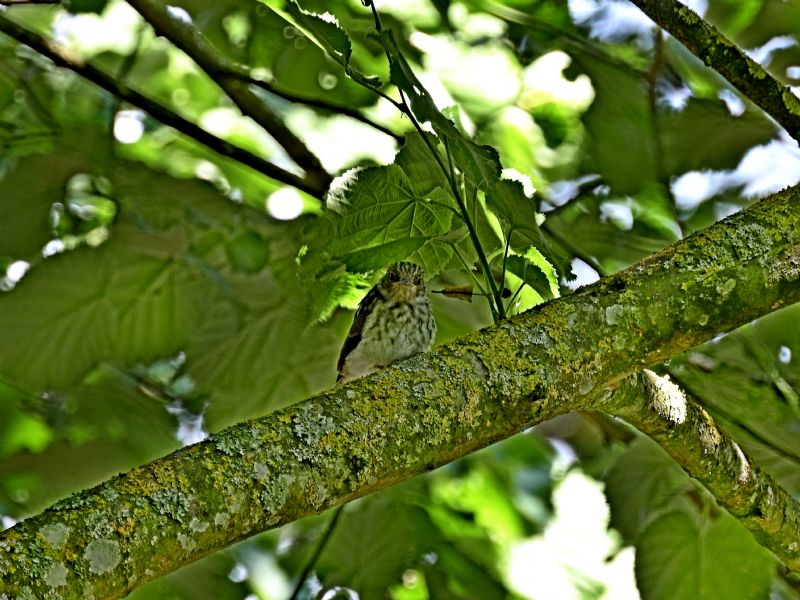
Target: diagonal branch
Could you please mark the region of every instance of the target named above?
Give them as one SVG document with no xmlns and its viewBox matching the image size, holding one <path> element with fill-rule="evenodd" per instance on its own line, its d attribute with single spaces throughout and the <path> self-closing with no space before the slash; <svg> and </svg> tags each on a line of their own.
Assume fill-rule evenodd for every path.
<svg viewBox="0 0 800 600">
<path fill-rule="evenodd" d="M 147 96 L 126 85 L 120 84 L 116 78 L 70 54 L 67 50 L 62 48 L 0 14 L 0 31 L 51 60 L 58 66 L 68 68 L 117 97 L 145 111 L 154 118 L 201 143 L 213 151 L 242 163 L 269 177 L 302 190 L 318 198 L 322 196 L 326 188 L 279 167 L 268 161 L 210 133 Z"/>
<path fill-rule="evenodd" d="M 777 194 L 592 286 L 369 376 L 333 388 L 302 403 L 222 431 L 205 442 L 188 447 L 58 503 L 45 512 L 0 533 L 0 593 L 45 597 L 55 581 L 62 598 L 118 597 L 148 581 L 253 534 L 335 506 L 428 471 L 552 417 L 577 409 L 621 410 L 608 399 L 626 378 L 708 339 L 800 299 L 800 187 Z M 759 513 L 731 511 L 748 525 L 759 519 L 764 541 L 791 570 L 800 570 L 800 547 L 782 545 L 784 524 L 800 521 L 798 502 L 781 492 L 759 499 Z M 721 470 L 709 487 L 723 497 L 725 477 L 731 487 L 740 481 L 741 473 Z M 729 452 L 729 445 L 702 446 L 704 451 Z M 697 460 L 698 444 L 684 450 Z M 682 464 L 684 454 L 665 442 Z"/>
<path fill-rule="evenodd" d="M 778 122 L 795 140 L 800 141 L 800 100 L 788 87 L 784 86 L 709 23 L 704 20 L 688 7 L 675 0 L 630 0 L 656 23 L 671 34 L 696 56 L 723 76 L 736 88 Z"/>
<path fill-rule="evenodd" d="M 257 78 L 249 73 L 234 71 L 229 74 L 236 78 L 256 86 L 274 95 L 294 103 L 301 104 L 324 111 L 344 115 L 367 125 L 392 137 L 399 143 L 404 142 L 404 137 L 396 133 L 386 126 L 374 121 L 355 109 L 330 103 L 320 99 L 300 96 L 280 89 L 268 82 Z"/>
<path fill-rule="evenodd" d="M 191 25 L 171 16 L 167 10 L 167 5 L 159 0 L 128 0 L 129 4 L 152 26 L 157 34 L 164 37 L 194 60 L 199 67 L 214 81 L 219 85 L 244 114 L 250 117 L 265 129 L 286 151 L 289 156 L 302 168 L 306 171 L 308 179 L 315 185 L 326 189 L 332 179 L 324 169 L 318 159 L 286 125 L 281 117 L 273 112 L 250 87 L 248 83 L 229 73 L 236 70 L 236 66 L 217 52 L 199 31 Z"/>
<path fill-rule="evenodd" d="M 702 407 L 700 403 L 666 378 L 660 377 L 651 371 L 645 370 L 625 381 L 606 401 L 598 404 L 597 408 L 612 413 L 625 419 L 656 442 L 693 477 L 703 484 L 714 496 L 718 502 L 749 529 L 760 543 L 770 549 L 793 570 L 800 571 L 800 553 L 797 548 L 800 529 L 800 503 L 776 483 L 756 465 Z"/>
</svg>

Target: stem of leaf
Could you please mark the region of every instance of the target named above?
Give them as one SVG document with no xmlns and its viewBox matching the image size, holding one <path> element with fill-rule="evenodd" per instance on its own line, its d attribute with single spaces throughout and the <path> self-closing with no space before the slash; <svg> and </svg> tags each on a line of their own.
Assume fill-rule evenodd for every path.
<svg viewBox="0 0 800 600">
<path fill-rule="evenodd" d="M 448 160 L 449 169 L 445 171 L 444 166 L 440 158 L 428 139 L 423 135 L 430 151 L 436 155 L 440 166 L 448 178 L 459 209 L 462 213 L 471 238 L 480 262 L 486 280 L 492 292 L 494 299 L 495 310 L 492 313 L 497 315 L 495 321 L 506 319 L 505 308 L 502 301 L 501 292 L 492 274 L 488 261 L 481 245 L 475 228 L 471 220 L 465 203 L 456 184 L 454 171 L 448 143 L 446 137 L 442 137 Z M 412 120 L 416 122 L 412 115 Z"/>
<path fill-rule="evenodd" d="M 512 296 L 507 305 L 506 310 L 510 311 L 511 307 L 512 307 L 514 302 L 521 291 L 521 289 L 526 285 L 524 282 L 520 284 L 515 292 Z"/>
<path fill-rule="evenodd" d="M 454 244 L 450 244 L 456 255 L 462 263 L 467 272 L 470 276 L 473 282 L 480 291 L 482 295 L 490 299 L 491 301 L 491 296 L 487 293 L 485 288 L 481 285 L 480 281 L 476 278 L 472 270 L 468 265 L 456 246 Z M 491 308 L 493 309 L 493 303 L 490 301 L 489 303 Z"/>
<path fill-rule="evenodd" d="M 505 286 L 505 277 L 508 257 L 509 253 L 510 245 L 510 239 L 513 232 L 514 228 L 512 227 L 507 234 L 502 264 L 502 268 L 500 280 L 501 281 L 501 285 Z"/>
<path fill-rule="evenodd" d="M 381 33 L 382 29 L 382 26 L 379 14 L 373 0 L 362 0 L 362 4 L 371 8 L 373 15 L 375 23 L 376 30 Z"/>
<path fill-rule="evenodd" d="M 300 575 L 289 600 L 296 600 L 304 584 L 328 542 L 336 526 L 345 505 L 341 505 L 335 509 L 334 513 L 314 552 L 304 567 Z"/>
</svg>

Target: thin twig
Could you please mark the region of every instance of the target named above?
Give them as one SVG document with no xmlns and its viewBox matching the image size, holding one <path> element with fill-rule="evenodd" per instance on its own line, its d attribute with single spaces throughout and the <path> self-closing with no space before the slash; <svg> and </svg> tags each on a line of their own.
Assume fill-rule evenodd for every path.
<svg viewBox="0 0 800 600">
<path fill-rule="evenodd" d="M 394 132 L 389 128 L 370 119 L 358 111 L 350 108 L 329 103 L 321 99 L 303 97 L 278 89 L 268 82 L 256 78 L 251 75 L 247 75 L 243 73 L 233 72 L 231 75 L 248 83 L 256 86 L 274 95 L 294 103 L 301 104 L 329 112 L 341 114 L 368 125 L 392 137 L 399 143 L 404 142 L 404 137 Z"/>
<path fill-rule="evenodd" d="M 231 158 L 275 180 L 297 188 L 321 199 L 326 187 L 315 181 L 309 181 L 210 133 L 164 106 L 128 86 L 119 85 L 115 78 L 88 63 L 70 55 L 67 51 L 0 14 L 0 31 L 31 48 L 51 60 L 58 66 L 68 68 L 112 94 L 145 111 L 154 118 L 202 144 L 218 154 Z"/>
<path fill-rule="evenodd" d="M 289 600 L 296 600 L 306 580 L 316 564 L 320 556 L 327 544 L 337 524 L 344 507 L 344 504 L 335 509 L 334 513 L 314 552 L 304 567 L 299 576 L 298 580 Z"/>
<path fill-rule="evenodd" d="M 306 171 L 307 177 L 310 181 L 324 189 L 330 184 L 331 177 L 324 169 L 318 159 L 286 125 L 279 115 L 275 114 L 247 84 L 229 73 L 238 70 L 214 48 L 198 29 L 173 17 L 168 13 L 166 4 L 158 0 L 127 0 L 129 4 L 152 26 L 157 34 L 162 36 L 185 53 L 223 90 L 245 115 L 250 117 L 268 132 L 297 164 Z"/>
</svg>

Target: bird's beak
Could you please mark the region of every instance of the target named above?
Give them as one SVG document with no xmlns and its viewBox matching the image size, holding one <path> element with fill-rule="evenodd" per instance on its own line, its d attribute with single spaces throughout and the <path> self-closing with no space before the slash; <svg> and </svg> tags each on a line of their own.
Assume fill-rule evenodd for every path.
<svg viewBox="0 0 800 600">
<path fill-rule="evenodd" d="M 399 298 L 404 302 L 411 302 L 415 298 L 417 294 L 417 290 L 415 285 L 411 284 L 403 283 L 396 283 L 395 286 L 396 293 Z"/>
</svg>

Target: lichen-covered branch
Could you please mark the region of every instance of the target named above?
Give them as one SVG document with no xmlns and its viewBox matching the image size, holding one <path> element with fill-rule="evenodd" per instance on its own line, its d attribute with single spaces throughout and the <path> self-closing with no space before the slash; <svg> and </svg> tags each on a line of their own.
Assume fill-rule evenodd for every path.
<svg viewBox="0 0 800 600">
<path fill-rule="evenodd" d="M 693 398 L 673 382 L 648 370 L 644 370 L 627 380 L 603 401 L 595 405 L 598 409 L 620 416 L 657 442 L 691 476 L 700 482 L 713 494 L 717 501 L 748 528 L 760 543 L 771 550 L 791 571 L 800 572 L 800 503 L 776 483 L 745 455 L 741 448 L 719 427 L 709 413 Z"/>
<path fill-rule="evenodd" d="M 800 299 L 800 187 L 777 194 L 620 272 L 580 291 L 359 380 L 333 388 L 302 403 L 228 429 L 203 442 L 136 469 L 68 499 L 0 534 L 0 593 L 62 598 L 119 597 L 137 586 L 253 534 L 326 509 L 432 469 L 551 417 L 580 408 L 599 408 L 626 377 L 712 337 Z M 771 507 L 764 505 L 765 530 L 774 525 Z"/>
<path fill-rule="evenodd" d="M 119 82 L 115 78 L 89 63 L 80 59 L 55 43 L 45 39 L 16 22 L 0 14 L 0 31 L 51 60 L 57 66 L 69 69 L 115 96 L 143 110 L 162 123 L 197 141 L 218 154 L 228 157 L 256 170 L 266 176 L 304 191 L 320 199 L 327 188 L 283 169 L 272 163 L 246 150 L 212 134 L 144 94 Z"/>
<path fill-rule="evenodd" d="M 168 11 L 168 5 L 160 0 L 128 0 L 129 4 L 142 15 L 144 19 L 152 25 L 156 33 L 164 37 L 194 60 L 199 67 L 213 80 L 217 83 L 246 116 L 250 117 L 261 126 L 284 148 L 287 153 L 306 173 L 307 177 L 316 186 L 326 189 L 332 179 L 324 169 L 318 159 L 286 125 L 283 119 L 271 110 L 246 82 L 231 74 L 237 67 L 216 51 L 200 32 L 192 25 L 172 16 Z"/>
<path fill-rule="evenodd" d="M 783 85 L 710 24 L 705 21 L 688 7 L 676 0 L 630 0 L 655 22 L 672 35 L 696 56 L 727 79 L 731 84 L 778 122 L 796 140 L 800 141 L 800 101 L 787 86 Z"/>
</svg>

